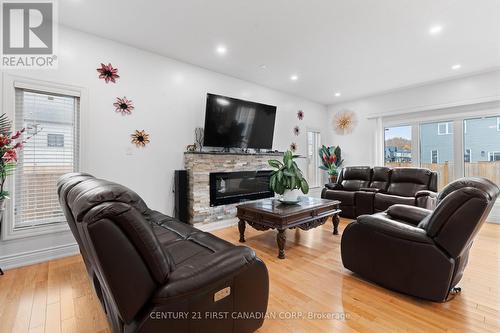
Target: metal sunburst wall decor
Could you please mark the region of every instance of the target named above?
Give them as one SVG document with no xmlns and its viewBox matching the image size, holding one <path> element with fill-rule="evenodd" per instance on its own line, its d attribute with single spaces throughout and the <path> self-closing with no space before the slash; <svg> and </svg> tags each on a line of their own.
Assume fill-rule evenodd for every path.
<svg viewBox="0 0 500 333">
<path fill-rule="evenodd" d="M 340 135 L 343 135 L 352 133 L 354 129 L 357 124 L 357 118 L 355 113 L 349 110 L 344 110 L 338 112 L 334 117 L 333 121 L 333 125 L 336 133 Z"/>
</svg>

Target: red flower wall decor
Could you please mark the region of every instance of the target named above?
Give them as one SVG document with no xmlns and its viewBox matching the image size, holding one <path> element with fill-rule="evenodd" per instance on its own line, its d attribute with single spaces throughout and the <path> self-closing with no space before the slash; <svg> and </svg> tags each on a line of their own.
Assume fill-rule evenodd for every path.
<svg viewBox="0 0 500 333">
<path fill-rule="evenodd" d="M 99 79 L 104 79 L 107 84 L 111 81 L 111 82 L 116 83 L 116 78 L 117 80 L 120 76 L 118 74 L 118 69 L 113 67 L 109 62 L 107 66 L 103 63 L 101 63 L 101 68 L 96 69 L 99 74 Z"/>
<path fill-rule="evenodd" d="M 299 120 L 303 120 L 304 116 L 304 112 L 301 110 L 300 109 L 297 113 L 297 117 Z"/>
<path fill-rule="evenodd" d="M 299 126 L 295 126 L 293 130 L 294 133 L 297 137 L 300 133 L 300 129 Z"/>
<path fill-rule="evenodd" d="M 143 130 L 139 131 L 140 130 L 134 130 L 136 131 L 132 134 L 131 135 L 131 142 L 137 146 L 138 147 L 144 147 L 148 144 L 150 143 L 150 135 Z"/>
<path fill-rule="evenodd" d="M 125 97 L 121 98 L 117 97 L 116 102 L 112 104 L 115 107 L 115 111 L 122 114 L 123 115 L 130 115 L 134 108 L 132 100 L 129 100 Z"/>
</svg>

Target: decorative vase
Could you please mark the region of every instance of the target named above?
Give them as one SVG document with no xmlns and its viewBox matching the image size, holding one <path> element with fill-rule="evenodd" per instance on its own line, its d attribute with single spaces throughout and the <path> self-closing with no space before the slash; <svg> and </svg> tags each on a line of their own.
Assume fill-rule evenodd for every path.
<svg viewBox="0 0 500 333">
<path fill-rule="evenodd" d="M 336 183 L 338 178 L 338 175 L 330 175 L 330 182 L 332 183 Z"/>
<path fill-rule="evenodd" d="M 299 194 L 297 190 L 292 190 L 286 189 L 283 195 L 283 199 L 284 201 L 293 202 L 298 200 L 298 198 Z"/>
</svg>

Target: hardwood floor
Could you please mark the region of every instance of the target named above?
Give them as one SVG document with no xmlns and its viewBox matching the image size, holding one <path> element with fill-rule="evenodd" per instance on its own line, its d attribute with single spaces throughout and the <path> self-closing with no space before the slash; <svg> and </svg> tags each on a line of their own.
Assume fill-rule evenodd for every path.
<svg viewBox="0 0 500 333">
<path fill-rule="evenodd" d="M 305 315 L 309 312 L 317 314 L 345 313 L 348 319 L 267 319 L 259 332 L 394 332 L 500 332 L 500 225 L 486 224 L 480 232 L 472 249 L 469 264 L 460 285 L 463 289 L 462 293 L 446 303 L 434 303 L 422 301 L 386 290 L 363 280 L 343 268 L 340 257 L 340 236 L 333 236 L 330 222 L 321 227 L 307 231 L 287 231 L 286 260 L 278 260 L 275 231 L 260 232 L 248 227 L 246 231 L 247 246 L 253 247 L 268 266 L 270 278 L 269 312 L 282 316 L 292 313 Z M 82 260 L 79 255 L 49 262 L 7 271 L 5 276 L 0 277 L 0 332 L 110 332 L 104 315 L 89 283 Z M 236 226 L 213 233 L 238 245 L 238 231 Z M 347 220 L 342 220 L 340 231 L 346 226 Z"/>
</svg>

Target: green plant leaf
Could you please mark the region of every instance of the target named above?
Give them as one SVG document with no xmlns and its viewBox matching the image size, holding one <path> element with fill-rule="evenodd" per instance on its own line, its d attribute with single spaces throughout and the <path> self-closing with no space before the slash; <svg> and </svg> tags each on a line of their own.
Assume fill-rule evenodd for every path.
<svg viewBox="0 0 500 333">
<path fill-rule="evenodd" d="M 304 194 L 307 194 L 309 191 L 309 185 L 305 179 L 303 178 L 301 181 L 301 189 Z"/>
<path fill-rule="evenodd" d="M 282 167 L 283 165 L 280 161 L 273 159 L 274 160 L 269 160 L 268 163 L 271 167 L 278 168 L 278 169 Z"/>
</svg>

